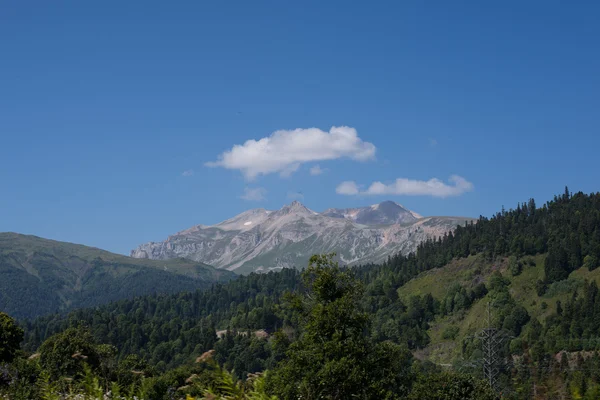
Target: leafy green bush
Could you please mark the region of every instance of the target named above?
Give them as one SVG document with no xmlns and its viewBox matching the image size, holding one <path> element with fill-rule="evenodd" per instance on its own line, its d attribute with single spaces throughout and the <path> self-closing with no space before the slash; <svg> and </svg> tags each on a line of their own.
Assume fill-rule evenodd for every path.
<svg viewBox="0 0 600 400">
<path fill-rule="evenodd" d="M 584 257 L 583 267 L 587 268 L 590 272 L 596 269 L 600 264 L 597 257 L 594 255 L 588 255 Z"/>
<path fill-rule="evenodd" d="M 459 326 L 451 325 L 445 328 L 442 334 L 442 339 L 452 340 L 456 339 L 457 336 L 460 330 Z"/>
<path fill-rule="evenodd" d="M 558 296 L 562 294 L 570 294 L 575 292 L 584 285 L 584 280 L 580 279 L 571 278 L 555 282 L 549 285 L 545 293 L 545 297 L 554 297 Z"/>
<path fill-rule="evenodd" d="M 535 267 L 536 265 L 535 259 L 531 256 L 527 256 L 522 259 L 524 265 L 530 266 L 531 267 Z"/>
<path fill-rule="evenodd" d="M 440 374 L 428 375 L 421 375 L 413 387 L 410 394 L 407 399 L 412 400 L 495 400 L 499 399 L 498 395 L 492 390 L 486 382 L 478 380 L 473 376 L 455 373 L 445 372 Z"/>
<path fill-rule="evenodd" d="M 508 262 L 508 267 L 510 271 L 512 276 L 517 276 L 521 274 L 523 267 L 523 266 L 522 262 L 518 260 L 515 256 L 510 256 Z"/>
<path fill-rule="evenodd" d="M 536 293 L 539 297 L 543 296 L 546 292 L 547 290 L 547 286 L 546 282 L 543 281 L 538 279 L 535 285 Z"/>
<path fill-rule="evenodd" d="M 94 338 L 88 329 L 84 327 L 77 328 L 73 327 L 51 337 L 43 343 L 39 350 L 40 356 L 40 362 L 42 369 L 50 374 L 50 379 L 56 380 L 62 377 L 74 378 L 78 375 L 83 375 L 85 364 L 95 369 L 99 367 L 101 358 Z"/>
</svg>

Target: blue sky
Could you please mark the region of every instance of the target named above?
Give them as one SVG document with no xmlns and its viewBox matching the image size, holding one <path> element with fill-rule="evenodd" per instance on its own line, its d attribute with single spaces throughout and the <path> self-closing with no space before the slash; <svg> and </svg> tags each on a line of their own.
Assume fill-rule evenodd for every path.
<svg viewBox="0 0 600 400">
<path fill-rule="evenodd" d="M 302 202 L 314 210 L 365 205 L 392 199 L 423 215 L 486 216 L 534 196 L 540 204 L 565 189 L 588 192 L 600 190 L 598 151 L 600 144 L 600 6 L 598 2 L 383 2 L 184 2 L 146 1 L 60 2 L 5 2 L 0 13 L 0 231 L 14 231 L 91 245 L 126 254 L 139 243 L 159 239 L 198 223 L 212 224 L 252 207 L 278 208 L 302 194 Z M 309 170 L 318 165 L 322 173 L 314 176 Z M 336 190 L 343 181 L 349 190 Z M 448 182 L 454 174 L 464 180 Z"/>
</svg>

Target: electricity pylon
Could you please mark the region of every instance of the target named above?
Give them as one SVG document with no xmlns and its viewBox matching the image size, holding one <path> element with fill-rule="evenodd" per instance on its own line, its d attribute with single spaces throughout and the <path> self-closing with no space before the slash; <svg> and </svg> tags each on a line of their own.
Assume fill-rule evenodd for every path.
<svg viewBox="0 0 600 400">
<path fill-rule="evenodd" d="M 476 334 L 476 338 L 480 340 L 483 354 L 483 373 L 486 380 L 494 390 L 499 390 L 499 383 L 498 379 L 502 370 L 507 365 L 502 355 L 503 345 L 509 336 L 504 331 L 494 328 L 492 324 L 491 304 L 488 301 L 487 312 L 487 326 Z"/>
</svg>

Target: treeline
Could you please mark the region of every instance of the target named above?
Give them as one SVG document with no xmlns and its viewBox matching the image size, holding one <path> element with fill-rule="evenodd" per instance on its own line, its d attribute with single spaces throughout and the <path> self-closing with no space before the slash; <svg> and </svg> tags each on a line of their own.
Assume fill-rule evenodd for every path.
<svg viewBox="0 0 600 400">
<path fill-rule="evenodd" d="M 557 301 L 556 307 L 550 315 L 540 322 L 534 318 L 529 319 L 526 312 L 522 307 L 515 317 L 505 318 L 502 327 L 514 333 L 515 337 L 505 343 L 504 355 L 513 361 L 506 366 L 506 377 L 512 381 L 510 387 L 522 393 L 522 398 L 536 394 L 536 399 L 566 398 L 579 399 L 600 399 L 600 297 L 596 282 L 586 283 L 579 291 L 575 291 L 566 302 Z M 470 343 L 472 347 L 465 352 L 472 355 L 477 351 L 475 343 Z M 523 326 L 519 331 L 510 328 L 519 325 Z"/>
<path fill-rule="evenodd" d="M 57 314 L 39 318 L 33 322 L 24 322 L 26 334 L 24 344 L 26 350 L 33 351 L 47 338 L 70 327 L 84 325 L 89 327 L 96 340 L 116 346 L 122 358 L 129 354 L 137 354 L 162 370 L 181 365 L 193 356 L 213 348 L 216 341 L 215 331 L 228 329 L 245 331 L 263 329 L 273 332 L 282 327 L 288 318 L 285 312 L 280 311 L 279 303 L 284 292 L 298 290 L 300 283 L 300 274 L 297 270 L 287 269 L 277 273 L 255 274 L 223 284 L 216 284 L 210 289 L 203 291 L 187 292 L 174 295 L 162 295 L 146 296 L 121 301 L 92 309 L 78 310 L 66 315 Z"/>
<path fill-rule="evenodd" d="M 376 340 L 372 334 L 372 317 L 361 306 L 364 287 L 349 271 L 340 269 L 330 255 L 312 256 L 309 267 L 302 273 L 303 289 L 283 296 L 281 308 L 293 315 L 295 330 L 279 329 L 269 341 L 262 338 L 247 339 L 252 336 L 229 332 L 209 351 L 183 366 L 162 372 L 135 354 L 119 360 L 116 346 L 99 343 L 85 326 L 71 327 L 46 339 L 32 355 L 21 353 L 17 345 L 24 333 L 9 316 L 0 313 L 0 341 L 8 351 L 0 353 L 0 362 L 4 369 L 0 375 L 0 396 L 3 392 L 10 399 L 142 399 L 146 400 L 203 399 L 276 400 L 319 399 L 344 400 L 349 398 L 398 400 L 403 399 L 492 400 L 499 397 L 485 382 L 466 375 L 444 372 L 432 365 L 416 361 L 407 347 L 389 340 Z M 220 350 L 239 346 L 241 352 L 259 344 L 272 363 L 268 371 L 249 375 L 245 381 L 238 381 L 219 366 Z M 252 355 L 246 360 L 252 363 Z"/>
<path fill-rule="evenodd" d="M 530 325 L 526 335 L 513 343 L 513 350 L 519 352 L 522 348 L 532 349 L 533 360 L 544 361 L 548 354 L 555 354 L 563 350 L 571 352 L 594 350 L 600 349 L 600 295 L 596 281 L 590 282 L 586 282 L 580 290 L 573 292 L 570 298 L 565 302 L 557 301 L 555 311 L 546 318 L 543 325 L 536 321 Z"/>
<path fill-rule="evenodd" d="M 50 315 L 24 324 L 25 332 L 24 349 L 30 351 L 37 349 L 46 338 L 72 327 L 87 326 L 98 342 L 110 344 L 118 349 L 118 358 L 122 359 L 131 354 L 138 355 L 162 372 L 188 362 L 204 352 L 213 349 L 217 351 L 216 358 L 228 369 L 232 369 L 238 377 L 268 368 L 277 358 L 277 351 L 266 345 L 266 340 L 256 337 L 254 331 L 263 330 L 271 334 L 283 329 L 292 334 L 299 329 L 300 322 L 296 311 L 281 306 L 284 295 L 294 292 L 302 292 L 304 288 L 298 270 L 285 269 L 281 272 L 262 274 L 252 274 L 226 284 L 216 284 L 209 290 L 171 295 L 145 296 L 91 309 L 82 309 L 66 315 Z M 373 337 L 380 341 L 387 340 L 405 344 L 411 349 L 422 348 L 430 342 L 427 333 L 430 322 L 440 310 L 440 303 L 429 295 L 410 297 L 405 305 L 398 297 L 396 291 L 382 291 L 370 285 L 359 299 L 360 305 L 369 311 L 373 317 Z M 223 339 L 217 341 L 215 331 L 226 331 Z M 348 274 L 354 276 L 354 271 L 348 270 Z"/>
<path fill-rule="evenodd" d="M 419 245 L 417 251 L 407 256 L 399 255 L 390 258 L 381 265 L 368 265 L 356 270 L 365 282 L 379 279 L 388 280 L 392 288 L 400 286 L 419 273 L 434 268 L 441 268 L 455 258 L 463 258 L 470 255 L 483 254 L 489 261 L 499 257 L 534 255 L 548 253 L 545 264 L 545 285 L 566 278 L 570 272 L 584 265 L 592 271 L 600 265 L 600 193 L 585 194 L 580 191 L 572 196 L 566 187 L 565 192 L 537 209 L 534 199 L 517 205 L 516 209 L 507 211 L 503 209 L 490 218 L 481 216 L 476 223 L 471 222 L 456 228 L 456 230 L 436 239 L 431 239 Z"/>
</svg>

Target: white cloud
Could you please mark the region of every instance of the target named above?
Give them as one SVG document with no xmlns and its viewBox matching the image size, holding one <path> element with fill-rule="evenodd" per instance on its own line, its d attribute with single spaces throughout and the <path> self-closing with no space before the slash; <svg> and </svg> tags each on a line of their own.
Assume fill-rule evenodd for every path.
<svg viewBox="0 0 600 400">
<path fill-rule="evenodd" d="M 314 165 L 316 166 L 311 167 L 309 171 L 311 176 L 312 175 L 315 176 L 323 174 L 326 170 L 327 169 L 323 169 L 318 165 Z"/>
<path fill-rule="evenodd" d="M 263 187 L 252 188 L 246 187 L 244 193 L 245 194 L 240 197 L 243 199 L 249 201 L 261 201 L 266 199 L 266 193 L 267 193 L 266 189 L 262 188 Z"/>
<path fill-rule="evenodd" d="M 474 186 L 472 183 L 457 175 L 452 175 L 449 179 L 448 184 L 436 178 L 433 178 L 427 181 L 415 180 L 404 178 L 399 178 L 394 182 L 387 185 L 378 181 L 372 183 L 366 191 L 360 191 L 356 183 L 352 181 L 347 181 L 340 184 L 336 189 L 337 194 L 354 195 L 410 195 L 417 196 L 417 195 L 438 197 L 442 198 L 454 196 L 458 196 L 466 192 L 473 190 Z"/>
<path fill-rule="evenodd" d="M 182 176 L 187 177 L 193 176 L 194 174 L 194 170 L 190 169 L 188 170 L 186 170 L 182 172 Z"/>
<path fill-rule="evenodd" d="M 296 163 L 288 165 L 280 171 L 280 176 L 285 178 L 289 178 L 292 174 L 296 172 L 300 166 L 300 163 Z"/>
<path fill-rule="evenodd" d="M 332 127 L 328 133 L 317 128 L 286 130 L 279 130 L 270 135 L 259 140 L 249 140 L 242 144 L 235 145 L 229 150 L 224 152 L 219 156 L 217 161 L 205 163 L 206 166 L 240 170 L 247 179 L 251 180 L 260 175 L 278 173 L 283 176 L 289 176 L 295 172 L 302 163 L 337 159 L 346 157 L 358 161 L 366 161 L 375 158 L 376 147 L 372 143 L 366 142 L 359 138 L 356 129 L 349 127 L 343 126 L 339 127 Z"/>
<path fill-rule="evenodd" d="M 336 188 L 336 193 L 346 195 L 356 195 L 360 193 L 358 187 L 356 183 L 352 181 L 346 181 L 339 184 Z"/>
</svg>

